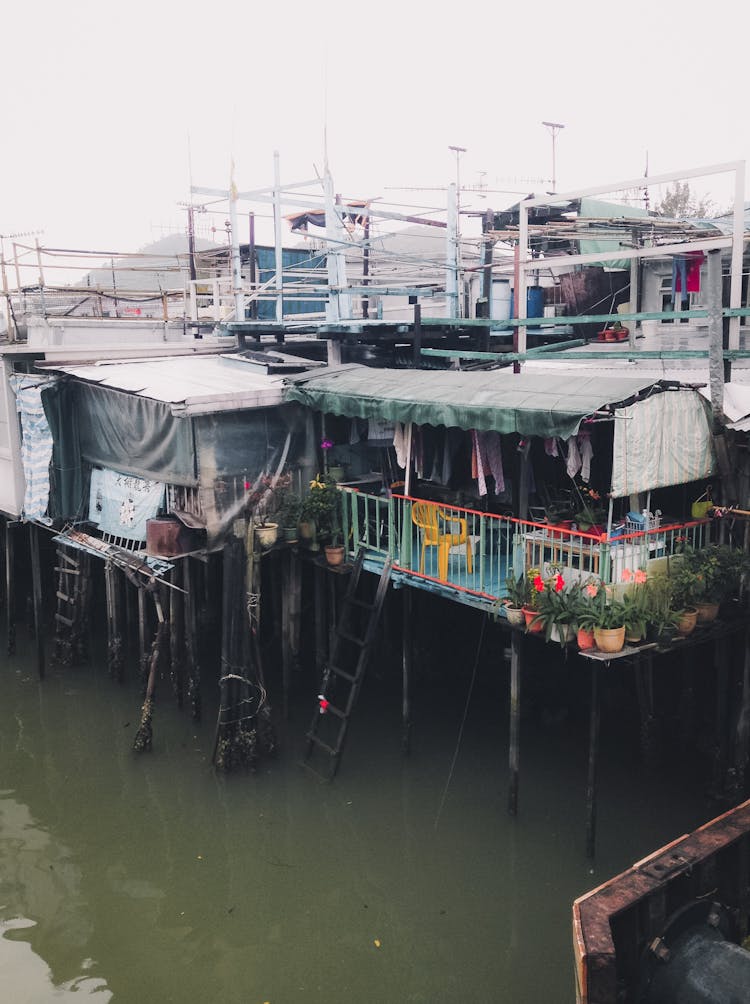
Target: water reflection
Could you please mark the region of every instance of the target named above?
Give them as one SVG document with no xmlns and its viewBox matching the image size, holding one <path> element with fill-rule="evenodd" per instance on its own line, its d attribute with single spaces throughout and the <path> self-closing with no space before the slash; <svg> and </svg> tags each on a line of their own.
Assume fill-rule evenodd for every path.
<svg viewBox="0 0 750 1004">
<path fill-rule="evenodd" d="M 72 861 L 70 852 L 35 823 L 28 807 L 14 798 L 11 790 L 0 793 L 0 875 L 2 879 L 3 900 L 0 904 L 0 980 L 6 1000 L 19 1004 L 26 1001 L 67 1000 L 71 994 L 98 994 L 98 1000 L 107 1001 L 112 999 L 105 980 L 90 973 L 96 968 L 95 960 L 80 955 L 90 937 L 92 924 L 80 892 L 81 872 Z M 54 970 L 45 960 L 54 960 L 58 967 Z M 35 920 L 19 914 L 19 910 L 39 919 Z"/>
<path fill-rule="evenodd" d="M 117 687 L 99 667 L 50 672 L 42 685 L 29 673 L 29 655 L 21 653 L 3 673 L 0 707 L 0 761 L 9 790 L 0 794 L 1 968 L 8 1001 L 47 1004 L 69 993 L 97 994 L 97 1000 L 240 1004 L 304 1002 L 308 1004 L 435 1004 L 469 999 L 480 1004 L 571 1001 L 570 903 L 577 895 L 700 821 L 696 799 L 645 777 L 640 797 L 653 799 L 643 817 L 633 811 L 631 766 L 604 760 L 597 875 L 584 857 L 585 743 L 581 732 L 566 722 L 543 728 L 529 722 L 523 736 L 521 815 L 514 822 L 505 812 L 507 742 L 503 693 L 489 689 L 472 704 L 453 778 L 438 818 L 462 712 L 461 702 L 420 694 L 413 756 L 403 760 L 399 747 L 399 701 L 372 691 L 351 732 L 344 768 L 333 786 L 319 786 L 296 766 L 309 707 L 295 707 L 278 759 L 254 776 L 216 777 L 208 762 L 213 737 L 211 707 L 199 728 L 174 708 L 165 685 L 154 718 L 154 754 L 136 758 L 130 749 L 140 701 L 135 686 Z"/>
</svg>

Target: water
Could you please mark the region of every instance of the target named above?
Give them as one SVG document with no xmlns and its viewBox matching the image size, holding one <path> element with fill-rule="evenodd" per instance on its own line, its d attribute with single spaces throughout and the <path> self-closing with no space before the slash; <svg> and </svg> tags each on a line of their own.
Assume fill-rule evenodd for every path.
<svg viewBox="0 0 750 1004">
<path fill-rule="evenodd" d="M 537 1004 L 573 1001 L 570 902 L 645 854 L 708 818 L 698 791 L 673 788 L 636 767 L 634 750 L 608 744 L 605 718 L 597 863 L 584 857 L 585 717 L 547 710 L 523 722 L 519 818 L 507 816 L 507 698 L 504 671 L 496 662 L 480 671 L 453 776 L 445 793 L 473 661 L 448 685 L 437 680 L 416 695 L 413 754 L 401 758 L 399 693 L 369 680 L 336 783 L 322 786 L 296 765 L 310 704 L 294 708 L 279 757 L 253 775 L 217 777 L 209 764 L 213 735 L 213 708 L 198 727 L 163 694 L 154 716 L 154 751 L 137 757 L 130 749 L 140 710 L 136 686 L 111 682 L 102 665 L 63 670 L 52 668 L 43 684 L 36 680 L 29 643 L 21 637 L 18 656 L 0 662 L 0 1000 L 20 1004 L 93 999 L 100 1002 L 390 1004 L 455 1002 Z"/>
</svg>

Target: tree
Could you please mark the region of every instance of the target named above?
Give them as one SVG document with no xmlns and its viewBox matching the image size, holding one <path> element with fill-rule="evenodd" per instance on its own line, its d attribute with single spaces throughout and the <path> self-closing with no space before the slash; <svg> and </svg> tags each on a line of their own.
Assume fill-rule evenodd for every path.
<svg viewBox="0 0 750 1004">
<path fill-rule="evenodd" d="M 715 215 L 716 207 L 713 201 L 709 198 L 696 199 L 691 190 L 688 182 L 675 181 L 673 186 L 668 186 L 666 195 L 656 207 L 657 214 L 675 219 L 690 217 L 696 217 L 703 218 Z"/>
</svg>

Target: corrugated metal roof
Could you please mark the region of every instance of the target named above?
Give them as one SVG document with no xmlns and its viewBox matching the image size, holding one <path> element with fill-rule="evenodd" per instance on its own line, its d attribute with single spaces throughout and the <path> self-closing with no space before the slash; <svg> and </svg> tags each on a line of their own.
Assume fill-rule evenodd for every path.
<svg viewBox="0 0 750 1004">
<path fill-rule="evenodd" d="M 58 367 L 60 371 L 78 379 L 171 404 L 175 415 L 190 415 L 273 406 L 282 402 L 284 385 L 283 377 L 265 375 L 238 357 L 204 357 L 166 358 L 157 360 L 117 362 L 102 361 L 92 365 L 69 365 Z"/>
<path fill-rule="evenodd" d="M 547 374 L 513 373 L 508 370 L 488 371 L 437 371 L 377 369 L 354 365 L 347 365 L 291 378 L 288 398 L 320 410 L 352 417 L 377 418 L 393 421 L 533 435 L 566 437 L 576 432 L 582 420 L 606 405 L 629 399 L 655 381 L 632 376 L 604 377 L 577 373 L 573 379 L 570 373 Z"/>
</svg>

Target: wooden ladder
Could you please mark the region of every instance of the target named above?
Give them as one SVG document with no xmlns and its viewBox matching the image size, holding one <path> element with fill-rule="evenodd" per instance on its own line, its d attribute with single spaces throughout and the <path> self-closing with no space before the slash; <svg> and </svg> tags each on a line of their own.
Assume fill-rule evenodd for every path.
<svg viewBox="0 0 750 1004">
<path fill-rule="evenodd" d="M 372 602 L 364 598 L 360 586 L 363 580 L 362 571 L 365 551 L 362 547 L 358 552 L 336 624 L 329 663 L 325 670 L 317 705 L 307 736 L 307 745 L 303 764 L 324 780 L 332 780 L 337 772 L 348 729 L 349 720 L 358 696 L 376 639 L 377 629 L 391 573 L 392 563 L 389 559 L 384 566 Z M 318 770 L 309 762 L 316 751 L 328 755 L 328 771 Z"/>
<path fill-rule="evenodd" d="M 70 551 L 63 546 L 58 546 L 56 553 L 57 562 L 54 568 L 57 575 L 55 625 L 55 660 L 62 665 L 71 665 L 84 659 L 86 654 L 85 624 L 90 572 L 88 557 L 79 553 L 73 558 Z"/>
</svg>

